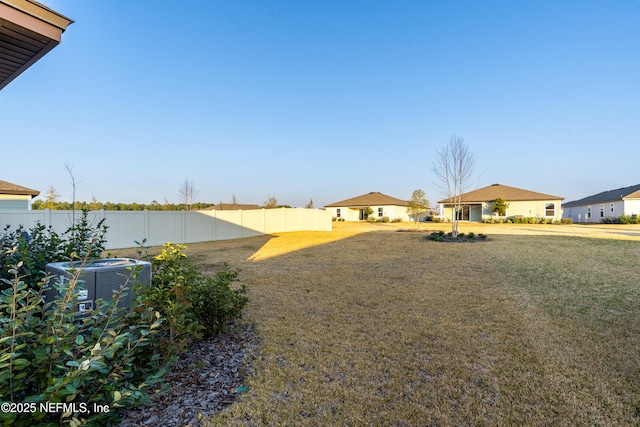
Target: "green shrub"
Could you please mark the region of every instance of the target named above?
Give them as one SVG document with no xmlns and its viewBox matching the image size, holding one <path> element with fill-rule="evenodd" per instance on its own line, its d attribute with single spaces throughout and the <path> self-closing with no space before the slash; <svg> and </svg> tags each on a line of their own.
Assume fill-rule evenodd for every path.
<svg viewBox="0 0 640 427">
<path fill-rule="evenodd" d="M 618 217 L 605 217 L 601 219 L 601 223 L 608 224 L 640 224 L 640 216 L 634 214 L 634 215 L 629 216 L 623 213 Z"/>
<path fill-rule="evenodd" d="M 426 237 L 429 240 L 440 242 L 474 242 L 478 240 L 486 240 L 487 236 L 481 233 L 476 234 L 470 231 L 466 236 L 465 233 L 459 233 L 454 239 L 451 232 L 445 234 L 444 231 L 437 231 L 432 233 Z"/>
<path fill-rule="evenodd" d="M 75 224 L 70 227 L 60 236 L 51 228 L 38 223 L 27 231 L 22 225 L 12 232 L 7 225 L 0 236 L 0 277 L 9 280 L 13 279 L 8 272 L 11 266 L 17 266 L 20 276 L 24 276 L 25 283 L 36 290 L 38 283 L 44 279 L 45 268 L 47 263 L 77 259 L 99 258 L 105 249 L 107 227 L 102 219 L 93 225 L 88 218 L 89 211 L 84 208 Z M 1 284 L 0 289 L 4 288 L 7 284 Z"/>
<path fill-rule="evenodd" d="M 152 260 L 152 280 L 148 286 L 137 286 L 135 289 L 138 301 L 155 308 L 166 320 L 162 325 L 158 339 L 152 343 L 154 352 L 161 354 L 165 362 L 169 363 L 173 357 L 186 349 L 196 339 L 216 334 L 225 328 L 228 322 L 239 317 L 248 300 L 244 285 L 232 290 L 232 284 L 236 282 L 240 271 L 226 266 L 212 278 L 204 276 L 189 261 L 184 251 L 187 246 L 168 242 L 160 254 Z"/>
<path fill-rule="evenodd" d="M 233 283 L 238 281 L 239 269 L 232 269 L 226 263 L 223 270 L 216 273 L 215 278 L 207 277 L 197 286 L 193 288 L 191 297 L 194 313 L 204 329 L 205 336 L 210 336 L 215 335 L 223 330 L 229 322 L 237 318 L 248 301 L 246 294 L 246 287 L 243 285 L 235 289 L 232 288 Z"/>
<path fill-rule="evenodd" d="M 7 286 L 0 294 L 0 395 L 4 401 L 34 403 L 32 412 L 0 412 L 0 421 L 5 425 L 25 426 L 38 425 L 81 425 L 87 423 L 98 425 L 114 423 L 121 413 L 121 408 L 144 404 L 160 387 L 164 371 L 157 357 L 147 357 L 144 350 L 158 330 L 162 320 L 159 314 L 149 308 L 139 307 L 139 322 L 132 322 L 116 305 L 126 288 L 121 289 L 109 303 L 98 299 L 95 309 L 88 311 L 86 317 L 79 318 L 76 311 L 79 270 L 71 280 L 53 284 L 62 293 L 53 301 L 44 302 L 45 281 L 39 282 L 35 288 L 27 285 L 18 272 L 23 266 L 19 263 L 7 270 L 12 280 L 2 279 Z M 76 407 L 66 411 L 52 412 L 40 411 L 40 404 L 52 404 L 56 403 L 77 403 Z M 93 404 L 107 405 L 109 411 L 92 413 Z M 83 412 L 81 404 L 87 405 L 88 413 Z"/>
</svg>

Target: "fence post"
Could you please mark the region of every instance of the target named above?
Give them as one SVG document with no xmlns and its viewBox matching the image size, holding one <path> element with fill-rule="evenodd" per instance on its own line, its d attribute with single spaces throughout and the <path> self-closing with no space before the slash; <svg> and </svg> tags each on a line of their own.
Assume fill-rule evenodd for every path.
<svg viewBox="0 0 640 427">
<path fill-rule="evenodd" d="M 217 223 L 217 210 L 214 209 L 213 212 L 213 241 L 216 241 L 217 239 L 217 234 L 216 236 L 217 231 L 217 227 L 216 229 Z"/>
<path fill-rule="evenodd" d="M 51 223 L 51 210 L 48 208 L 46 208 L 45 211 L 45 225 L 47 228 L 50 227 Z"/>
<path fill-rule="evenodd" d="M 282 228 L 281 232 L 285 232 L 285 207 L 282 207 L 281 211 L 282 219 Z"/>
<path fill-rule="evenodd" d="M 185 244 L 186 232 L 185 233 L 186 225 L 186 211 L 184 210 L 182 210 L 181 219 L 182 219 L 181 230 L 181 242 L 179 243 Z"/>
<path fill-rule="evenodd" d="M 150 241 L 149 230 L 150 232 L 150 220 L 149 216 L 150 214 L 148 209 L 144 209 L 144 234 L 143 239 L 147 239 L 147 241 Z"/>
</svg>

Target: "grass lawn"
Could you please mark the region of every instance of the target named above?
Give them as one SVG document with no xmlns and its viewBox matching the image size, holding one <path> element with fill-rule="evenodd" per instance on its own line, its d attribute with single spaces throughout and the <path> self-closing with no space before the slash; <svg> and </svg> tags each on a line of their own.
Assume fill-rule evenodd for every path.
<svg viewBox="0 0 640 427">
<path fill-rule="evenodd" d="M 261 341 L 248 382 L 250 390 L 240 395 L 239 401 L 204 425 L 561 425 L 640 425 L 640 226 L 558 226 L 465 224 L 461 230 L 488 234 L 491 241 L 461 244 L 426 241 L 426 233 L 396 232 L 403 225 L 334 223 L 333 232 L 300 232 L 188 246 L 190 255 L 203 270 L 213 270 L 225 262 L 243 268 L 242 281 L 248 285 L 250 301 L 245 319 L 255 325 Z M 447 229 L 447 225 L 432 224 L 428 230 Z"/>
</svg>

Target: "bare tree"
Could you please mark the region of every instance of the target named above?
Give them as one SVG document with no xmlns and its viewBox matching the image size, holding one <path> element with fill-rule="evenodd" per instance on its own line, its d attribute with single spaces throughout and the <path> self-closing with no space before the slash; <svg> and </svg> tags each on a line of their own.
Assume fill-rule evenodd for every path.
<svg viewBox="0 0 640 427">
<path fill-rule="evenodd" d="M 267 209 L 270 209 L 278 207 L 278 202 L 276 198 L 272 196 L 268 195 L 268 199 L 264 202 L 263 207 Z"/>
<path fill-rule="evenodd" d="M 235 210 L 239 209 L 238 208 L 238 202 L 235 194 L 233 194 L 232 197 L 232 202 L 231 202 L 233 206 L 231 207 Z"/>
<path fill-rule="evenodd" d="M 305 208 L 310 209 L 312 209 L 314 206 L 313 200 L 311 198 L 310 200 L 305 206 Z"/>
<path fill-rule="evenodd" d="M 180 201 L 184 204 L 184 209 L 188 211 L 191 207 L 198 195 L 198 192 L 195 185 L 192 181 L 185 179 L 181 184 L 179 188 L 179 197 Z"/>
<path fill-rule="evenodd" d="M 441 188 L 445 191 L 449 199 L 448 200 L 453 207 L 452 216 L 452 237 L 457 238 L 458 234 L 458 224 L 462 211 L 461 207 L 462 203 L 461 196 L 475 174 L 476 160 L 476 155 L 469 148 L 462 138 L 454 135 L 446 146 L 440 148 L 437 153 L 432 169 L 441 184 Z"/>
<path fill-rule="evenodd" d="M 70 177 L 72 185 L 72 192 L 71 217 L 72 215 L 71 223 L 74 228 L 76 224 L 75 219 L 76 215 L 76 211 L 78 208 L 76 200 L 76 192 L 77 180 L 75 175 L 73 172 L 73 166 L 65 163 L 65 167 Z"/>
</svg>

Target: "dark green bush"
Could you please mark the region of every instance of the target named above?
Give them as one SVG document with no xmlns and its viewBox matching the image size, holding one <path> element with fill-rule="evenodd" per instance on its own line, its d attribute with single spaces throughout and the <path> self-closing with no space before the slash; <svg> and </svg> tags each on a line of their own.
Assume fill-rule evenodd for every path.
<svg viewBox="0 0 640 427">
<path fill-rule="evenodd" d="M 76 311 L 79 270 L 71 280 L 53 284 L 61 293 L 55 301 L 44 302 L 45 281 L 39 282 L 36 287 L 28 286 L 18 273 L 23 266 L 19 263 L 7 270 L 12 280 L 2 279 L 6 286 L 0 294 L 0 395 L 3 401 L 32 403 L 35 411 L 19 412 L 0 412 L 0 420 L 5 425 L 25 426 L 42 425 L 82 425 L 88 423 L 95 425 L 113 424 L 121 414 L 121 408 L 143 404 L 159 389 L 164 372 L 157 357 L 147 357 L 144 350 L 157 333 L 162 320 L 159 314 L 148 307 L 139 307 L 138 322 L 132 322 L 116 305 L 126 288 L 121 289 L 110 302 L 97 300 L 95 309 L 88 311 L 86 317 L 79 318 Z M 75 403 L 76 407 L 65 411 L 53 412 L 41 411 L 40 404 Z M 109 411 L 92 413 L 94 403 L 108 408 Z M 132 271 L 132 280 L 136 273 Z"/>
<path fill-rule="evenodd" d="M 471 232 L 465 235 L 465 233 L 459 233 L 455 239 L 451 232 L 445 234 L 444 231 L 437 231 L 432 233 L 426 237 L 429 240 L 440 242 L 474 242 L 478 240 L 486 240 L 487 236 L 481 233 L 476 234 Z"/>
<path fill-rule="evenodd" d="M 28 230 L 21 226 L 11 232 L 10 226 L 6 226 L 0 236 L 0 278 L 11 280 L 12 278 L 8 271 L 11 266 L 18 266 L 19 276 L 24 276 L 24 280 L 27 285 L 36 289 L 38 283 L 43 280 L 45 267 L 47 263 L 77 259 L 99 258 L 105 249 L 107 227 L 102 219 L 93 225 L 88 218 L 88 210 L 82 210 L 75 224 L 69 227 L 62 235 L 58 235 L 51 227 L 46 227 L 39 223 Z M 7 284 L 0 284 L 0 289 L 4 288 Z"/>
<path fill-rule="evenodd" d="M 214 278 L 207 277 L 196 287 L 192 289 L 192 294 L 191 298 L 193 306 L 193 311 L 203 327 L 206 336 L 212 336 L 222 331 L 228 323 L 238 317 L 248 301 L 246 294 L 246 287 L 243 285 L 238 288 L 232 288 L 233 283 L 238 281 L 239 269 L 232 269 L 226 263 L 224 269 L 216 273 Z"/>
<path fill-rule="evenodd" d="M 629 216 L 623 213 L 618 217 L 605 217 L 601 219 L 601 223 L 608 224 L 640 224 L 640 216 L 634 215 Z"/>
<path fill-rule="evenodd" d="M 228 322 L 239 317 L 248 300 L 244 285 L 232 289 L 232 284 L 237 281 L 239 270 L 226 266 L 212 278 L 203 275 L 189 261 L 184 251 L 185 245 L 168 242 L 162 252 L 152 260 L 152 282 L 147 286 L 139 286 L 135 287 L 137 299 L 159 311 L 166 320 L 162 327 L 157 341 L 153 343 L 155 353 L 161 354 L 167 363 L 175 356 L 187 348 L 196 339 L 216 334 L 225 328 Z"/>
</svg>

